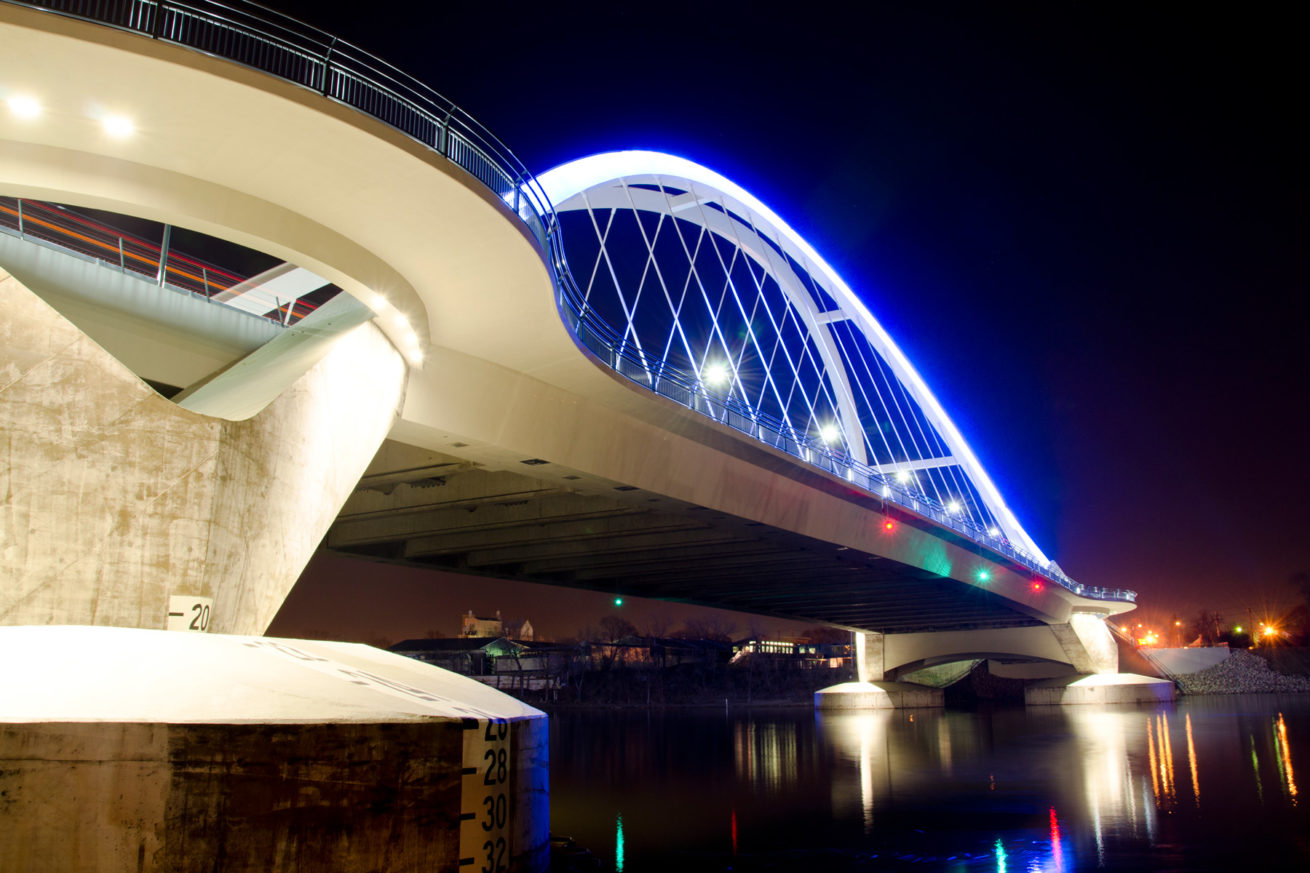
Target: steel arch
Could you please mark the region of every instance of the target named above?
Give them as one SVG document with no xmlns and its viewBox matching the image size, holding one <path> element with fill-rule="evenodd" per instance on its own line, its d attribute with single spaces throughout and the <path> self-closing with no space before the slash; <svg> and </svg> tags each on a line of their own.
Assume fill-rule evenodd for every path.
<svg viewBox="0 0 1310 873">
<path fill-rule="evenodd" d="M 865 441 L 871 439 L 856 416 L 852 383 L 855 379 L 837 352 L 832 325 L 849 321 L 888 366 L 948 448 L 950 461 L 962 469 L 1007 540 L 1045 567 L 1051 563 L 1019 523 L 988 474 L 917 370 L 865 305 L 814 248 L 762 202 L 726 177 L 692 161 L 654 151 L 624 151 L 599 154 L 561 165 L 537 177 L 540 184 L 558 212 L 611 205 L 616 183 L 623 183 L 624 206 L 675 215 L 721 235 L 730 227 L 745 249 L 758 243 L 757 254 L 775 246 L 804 268 L 820 288 L 837 303 L 838 310 L 819 311 L 798 277 L 787 275 L 791 270 L 773 270 L 773 277 L 804 318 L 811 337 L 823 357 L 838 396 L 839 414 L 850 445 L 862 454 Z M 658 190 L 632 189 L 633 184 L 680 189 L 686 193 L 673 199 Z M 714 209 L 691 208 L 713 203 Z"/>
</svg>

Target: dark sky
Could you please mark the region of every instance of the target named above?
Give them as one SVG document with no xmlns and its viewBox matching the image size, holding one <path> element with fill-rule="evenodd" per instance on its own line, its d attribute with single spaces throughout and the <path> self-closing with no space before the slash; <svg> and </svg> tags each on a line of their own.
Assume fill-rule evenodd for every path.
<svg viewBox="0 0 1310 873">
<path fill-rule="evenodd" d="M 371 21 L 312 2 L 273 3 L 382 57 L 444 93 L 491 129 L 536 173 L 585 154 L 624 148 L 663 149 L 710 166 L 756 194 L 810 241 L 852 286 L 915 362 L 1038 544 L 1080 582 L 1137 589 L 1143 612 L 1192 614 L 1202 606 L 1234 613 L 1295 602 L 1287 577 L 1310 566 L 1310 367 L 1307 363 L 1305 112 L 1306 55 L 1293 41 L 1301 26 L 1281 13 L 1247 9 L 1094 4 L 871 4 L 866 7 L 800 4 L 783 16 L 752 4 L 618 4 L 496 13 L 476 4 L 385 4 Z M 549 589 L 552 604 L 574 595 Z"/>
</svg>

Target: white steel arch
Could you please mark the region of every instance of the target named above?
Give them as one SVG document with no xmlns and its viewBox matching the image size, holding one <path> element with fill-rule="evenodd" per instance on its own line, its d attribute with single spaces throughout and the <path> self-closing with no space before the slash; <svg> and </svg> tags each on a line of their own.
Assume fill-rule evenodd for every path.
<svg viewBox="0 0 1310 873">
<path fill-rule="evenodd" d="M 972 450 L 913 365 L 850 287 L 800 235 L 753 195 L 720 174 L 691 161 L 651 150 L 603 153 L 561 165 L 537 177 L 540 184 L 558 212 L 616 206 L 657 212 L 695 223 L 723 236 L 729 233 L 762 264 L 774 261 L 769 250 L 775 247 L 802 266 L 812 280 L 838 305 L 836 310 L 820 311 L 801 281 L 785 263 L 769 272 L 801 315 L 827 369 L 837 397 L 838 413 L 851 454 L 863 461 L 865 440 L 873 440 L 860 424 L 855 408 L 853 378 L 836 350 L 833 325 L 848 321 L 881 357 L 948 449 L 947 455 L 927 462 L 957 465 L 969 479 L 1000 531 L 1013 545 L 1045 567 L 1050 562 L 1019 523 Z M 879 472 L 889 472 L 897 468 L 924 469 L 925 461 L 902 465 L 884 465 Z M 673 187 L 687 193 L 672 197 L 658 188 Z"/>
</svg>

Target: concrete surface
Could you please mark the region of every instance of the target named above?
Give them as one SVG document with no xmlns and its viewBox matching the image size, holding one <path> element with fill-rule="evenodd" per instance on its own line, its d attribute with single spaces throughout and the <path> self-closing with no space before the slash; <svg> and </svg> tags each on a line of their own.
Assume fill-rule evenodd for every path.
<svg viewBox="0 0 1310 873">
<path fill-rule="evenodd" d="M 543 871 L 548 854 L 548 733 L 544 714 L 473 680 L 363 645 L 100 627 L 0 627 L 0 659 L 13 666 L 0 674 L 0 871 L 254 871 L 365 870 L 389 873 L 460 869 L 485 863 L 483 844 L 490 842 L 508 871 Z"/>
<path fill-rule="evenodd" d="M 1062 677 L 1039 681 L 1025 687 L 1025 703 L 1029 705 L 1046 705 L 1150 703 L 1174 700 L 1175 688 L 1171 681 L 1132 674 L 1094 674 Z"/>
<path fill-rule="evenodd" d="M 927 707 L 941 707 L 945 704 L 943 690 L 905 683 L 876 681 L 878 682 L 848 682 L 815 692 L 815 708 L 825 711 Z"/>
<path fill-rule="evenodd" d="M 372 324 L 341 334 L 331 350 L 266 409 L 247 421 L 231 422 L 185 410 L 166 400 L 0 267 L 0 458 L 0 494 L 0 625 L 84 624 L 164 629 L 173 595 L 211 600 L 211 631 L 263 633 L 391 426 L 403 397 L 405 370 L 401 356 Z"/>
</svg>

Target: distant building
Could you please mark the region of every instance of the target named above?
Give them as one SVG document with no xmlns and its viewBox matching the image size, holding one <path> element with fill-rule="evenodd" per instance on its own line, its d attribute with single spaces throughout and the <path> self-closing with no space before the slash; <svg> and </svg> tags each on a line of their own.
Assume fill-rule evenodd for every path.
<svg viewBox="0 0 1310 873">
<path fill-rule="evenodd" d="M 517 620 L 503 621 L 501 612 L 497 610 L 494 618 L 477 616 L 471 610 L 462 617 L 461 628 L 459 637 L 467 638 L 505 637 L 511 639 L 532 642 L 535 635 L 534 628 L 529 620 Z"/>
<path fill-rule="evenodd" d="M 851 645 L 847 643 L 818 643 L 801 640 L 772 640 L 746 639 L 733 644 L 733 662 L 738 663 L 748 658 L 764 659 L 777 664 L 802 669 L 836 669 L 849 665 L 851 656 Z"/>
<path fill-rule="evenodd" d="M 462 617 L 462 624 L 459 636 L 466 638 L 476 638 L 499 637 L 503 636 L 503 624 L 500 611 L 498 609 L 494 618 L 478 617 L 471 610 Z"/>
</svg>

